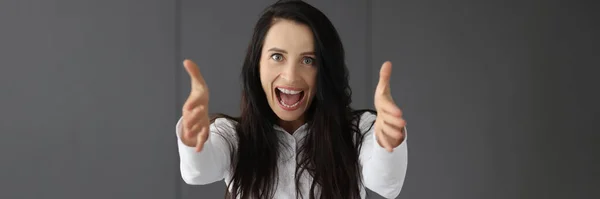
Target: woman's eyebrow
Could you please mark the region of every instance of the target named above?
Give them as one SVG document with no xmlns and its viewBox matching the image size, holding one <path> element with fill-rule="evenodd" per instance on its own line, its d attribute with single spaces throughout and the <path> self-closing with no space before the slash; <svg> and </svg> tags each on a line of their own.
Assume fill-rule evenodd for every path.
<svg viewBox="0 0 600 199">
<path fill-rule="evenodd" d="M 308 51 L 310 52 L 304 52 L 300 54 L 302 55 L 314 55 L 316 54 L 312 51 Z"/>
<path fill-rule="evenodd" d="M 285 50 L 274 47 L 274 48 L 269 49 L 268 51 L 273 51 L 282 53 L 287 54 L 287 50 L 286 52 Z"/>
<path fill-rule="evenodd" d="M 268 51 L 280 52 L 281 53 L 287 54 L 288 52 L 285 50 L 275 47 L 271 48 Z M 304 52 L 299 55 L 314 55 L 316 54 L 312 51 L 307 51 L 309 52 Z"/>
</svg>

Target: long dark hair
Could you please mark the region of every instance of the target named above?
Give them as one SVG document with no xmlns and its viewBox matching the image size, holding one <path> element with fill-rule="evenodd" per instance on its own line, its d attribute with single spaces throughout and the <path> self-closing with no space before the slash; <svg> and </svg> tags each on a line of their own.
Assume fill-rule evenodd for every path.
<svg viewBox="0 0 600 199">
<path fill-rule="evenodd" d="M 236 132 L 238 137 L 237 150 L 231 152 L 232 178 L 228 188 L 228 196 L 232 198 L 272 198 L 278 181 L 278 162 L 281 148 L 287 146 L 279 138 L 273 127 L 280 120 L 269 106 L 260 81 L 259 66 L 265 36 L 275 19 L 287 19 L 306 25 L 311 29 L 313 34 L 317 68 L 316 91 L 315 98 L 305 113 L 307 124 L 307 134 L 297 153 L 297 168 L 294 174 L 296 185 L 300 185 L 302 173 L 307 172 L 314 179 L 310 185 L 310 198 L 359 199 L 362 183 L 359 153 L 363 137 L 358 127 L 358 118 L 363 111 L 355 111 L 350 107 L 352 91 L 349 86 L 347 68 L 345 64 L 344 50 L 339 35 L 330 21 L 322 12 L 310 5 L 301 1 L 279 1 L 265 9 L 255 26 L 253 35 L 243 64 L 242 75 L 243 83 L 240 118 L 235 118 L 221 114 L 216 117 L 224 117 L 236 121 Z M 302 197 L 299 186 L 295 186 L 298 196 Z"/>
</svg>

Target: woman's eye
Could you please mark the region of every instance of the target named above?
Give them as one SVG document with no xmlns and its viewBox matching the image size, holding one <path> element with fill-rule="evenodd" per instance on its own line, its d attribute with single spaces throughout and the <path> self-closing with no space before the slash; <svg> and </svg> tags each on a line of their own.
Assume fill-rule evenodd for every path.
<svg viewBox="0 0 600 199">
<path fill-rule="evenodd" d="M 309 57 L 305 57 L 304 59 L 303 57 L 302 63 L 308 65 L 312 65 L 314 63 L 314 59 Z"/>
<path fill-rule="evenodd" d="M 278 62 L 282 60 L 283 58 L 284 57 L 280 54 L 274 54 L 271 56 L 271 60 L 272 59 Z"/>
</svg>

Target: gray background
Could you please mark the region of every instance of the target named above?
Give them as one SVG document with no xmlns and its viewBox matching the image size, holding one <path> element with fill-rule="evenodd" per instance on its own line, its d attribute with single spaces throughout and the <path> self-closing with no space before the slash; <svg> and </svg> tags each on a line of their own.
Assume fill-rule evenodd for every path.
<svg viewBox="0 0 600 199">
<path fill-rule="evenodd" d="M 559 1 L 492 1 L 440 0 L 384 1 L 350 0 L 322 1 L 310 0 L 313 4 L 329 16 L 340 33 L 346 48 L 355 108 L 371 108 L 380 65 L 386 60 L 393 61 L 392 91 L 394 98 L 404 111 L 411 132 L 408 174 L 400 198 L 422 199 L 437 198 L 475 199 L 490 198 L 600 198 L 600 167 L 597 124 L 600 113 L 598 90 L 599 38 L 597 7 L 593 2 Z M 113 0 L 0 0 L 0 198 L 132 198 L 159 199 L 223 198 L 224 182 L 203 186 L 187 186 L 179 176 L 174 127 L 189 88 L 189 80 L 181 65 L 183 58 L 191 58 L 198 63 L 211 90 L 211 112 L 239 113 L 239 71 L 253 25 L 262 9 L 273 1 Z"/>
</svg>

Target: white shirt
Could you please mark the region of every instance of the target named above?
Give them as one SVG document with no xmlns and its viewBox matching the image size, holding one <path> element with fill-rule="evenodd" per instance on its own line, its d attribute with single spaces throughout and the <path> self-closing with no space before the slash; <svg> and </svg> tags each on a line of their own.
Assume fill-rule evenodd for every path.
<svg viewBox="0 0 600 199">
<path fill-rule="evenodd" d="M 200 185 L 209 184 L 224 179 L 227 184 L 231 179 L 232 171 L 230 171 L 230 151 L 228 142 L 237 143 L 237 137 L 234 128 L 235 123 L 223 118 L 216 119 L 210 126 L 210 132 L 209 137 L 201 152 L 195 152 L 195 148 L 184 145 L 180 139 L 182 131 L 181 117 L 176 125 L 176 131 L 180 161 L 180 168 L 182 179 L 189 185 Z M 359 156 L 360 162 L 363 168 L 362 172 L 364 187 L 361 187 L 361 197 L 366 198 L 365 187 L 375 192 L 386 198 L 394 198 L 398 196 L 404 183 L 407 167 L 407 139 L 390 153 L 378 144 L 374 132 L 374 127 L 370 128 L 372 123 L 377 118 L 374 114 L 366 112 L 361 117 L 359 127 L 365 135 Z M 284 154 L 279 161 L 279 180 L 274 193 L 274 198 L 281 199 L 296 199 L 296 185 L 293 177 L 297 164 L 295 156 L 296 150 L 306 133 L 306 124 L 297 129 L 292 135 L 288 133 L 280 127 L 274 125 L 275 131 L 281 135 L 294 151 L 284 151 L 288 158 Z M 300 189 L 304 197 L 308 197 L 312 178 L 305 172 L 306 176 L 302 176 Z M 282 146 L 281 150 L 290 150 Z"/>
</svg>

